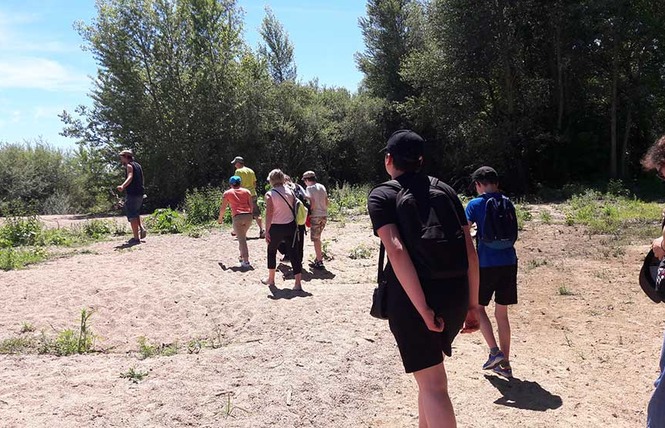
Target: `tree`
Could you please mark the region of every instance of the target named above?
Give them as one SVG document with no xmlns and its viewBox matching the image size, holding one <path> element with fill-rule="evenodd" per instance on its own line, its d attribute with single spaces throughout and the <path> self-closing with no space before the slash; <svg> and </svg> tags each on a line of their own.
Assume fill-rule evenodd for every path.
<svg viewBox="0 0 665 428">
<path fill-rule="evenodd" d="M 260 46 L 260 53 L 267 58 L 268 65 L 270 74 L 276 83 L 281 83 L 287 81 L 295 81 L 297 76 L 293 45 L 290 41 L 287 33 L 270 8 L 266 6 L 265 11 L 266 15 L 262 22 L 260 33 L 265 44 Z"/>
</svg>

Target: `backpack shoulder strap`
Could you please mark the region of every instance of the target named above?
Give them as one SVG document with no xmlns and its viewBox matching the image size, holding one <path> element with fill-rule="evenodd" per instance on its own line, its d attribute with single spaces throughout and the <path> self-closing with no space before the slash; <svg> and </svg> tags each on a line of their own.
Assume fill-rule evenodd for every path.
<svg viewBox="0 0 665 428">
<path fill-rule="evenodd" d="M 377 280 L 379 284 L 385 280 L 384 266 L 385 248 L 382 242 L 380 244 L 378 266 Z"/>
<path fill-rule="evenodd" d="M 281 194 L 282 193 L 275 189 L 273 189 L 276 193 L 280 195 L 280 196 L 285 202 L 290 209 L 291 209 L 292 213 L 294 213 L 294 218 L 295 216 L 295 206 L 292 206 L 285 197 L 285 196 Z"/>
</svg>

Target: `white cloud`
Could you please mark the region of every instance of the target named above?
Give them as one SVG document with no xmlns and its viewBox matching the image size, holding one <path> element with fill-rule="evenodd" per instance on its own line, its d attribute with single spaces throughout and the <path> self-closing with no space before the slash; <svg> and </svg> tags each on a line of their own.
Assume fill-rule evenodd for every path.
<svg viewBox="0 0 665 428">
<path fill-rule="evenodd" d="M 88 78 L 84 75 L 78 72 L 70 70 L 58 62 L 50 59 L 31 57 L 16 57 L 14 58 L 3 59 L 0 63 L 0 88 L 8 88 L 39 89 L 51 91 L 82 91 L 86 90 L 90 83 Z"/>
</svg>

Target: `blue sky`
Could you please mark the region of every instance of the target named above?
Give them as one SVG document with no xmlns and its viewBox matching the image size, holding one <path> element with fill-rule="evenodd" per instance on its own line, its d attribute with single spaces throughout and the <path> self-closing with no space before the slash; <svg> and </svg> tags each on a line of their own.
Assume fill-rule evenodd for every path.
<svg viewBox="0 0 665 428">
<path fill-rule="evenodd" d="M 65 148 L 75 147 L 73 141 L 58 135 L 63 127 L 57 115 L 64 110 L 72 112 L 78 104 L 89 104 L 88 92 L 91 87 L 91 76 L 95 75 L 96 65 L 90 53 L 80 49 L 83 41 L 73 28 L 73 23 L 79 19 L 89 23 L 96 15 L 95 0 L 1 0 L 0 5 L 0 142 L 19 142 L 40 137 L 54 146 Z M 299 80 L 307 81 L 318 78 L 320 85 L 345 87 L 352 91 L 356 90 L 362 76 L 355 66 L 353 55 L 364 47 L 357 19 L 365 14 L 365 0 L 237 0 L 245 12 L 245 41 L 255 49 L 260 38 L 258 31 L 264 15 L 264 6 L 269 6 L 288 32 L 294 46 Z"/>
</svg>

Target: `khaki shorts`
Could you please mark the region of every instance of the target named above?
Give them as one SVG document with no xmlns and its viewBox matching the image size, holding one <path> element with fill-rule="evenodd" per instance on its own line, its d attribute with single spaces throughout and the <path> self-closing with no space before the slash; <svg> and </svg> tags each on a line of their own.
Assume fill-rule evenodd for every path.
<svg viewBox="0 0 665 428">
<path fill-rule="evenodd" d="M 327 222 L 327 217 L 311 217 L 310 220 L 311 227 L 310 231 L 311 241 L 320 241 L 322 232 L 323 231 Z"/>
</svg>

